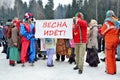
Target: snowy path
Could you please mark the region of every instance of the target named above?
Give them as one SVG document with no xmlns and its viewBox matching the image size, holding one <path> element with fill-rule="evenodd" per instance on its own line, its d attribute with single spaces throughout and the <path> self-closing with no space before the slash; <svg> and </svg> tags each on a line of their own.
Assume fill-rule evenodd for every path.
<svg viewBox="0 0 120 80">
<path fill-rule="evenodd" d="M 35 66 L 31 67 L 29 63 L 27 63 L 25 67 L 21 67 L 21 64 L 18 64 L 14 67 L 9 66 L 8 62 L 9 61 L 5 59 L 6 55 L 2 53 L 1 54 L 2 48 L 1 46 L 0 48 L 0 80 L 120 80 L 120 62 L 117 62 L 117 74 L 115 75 L 109 75 L 104 72 L 105 70 L 105 64 L 106 63 L 102 62 L 97 66 L 99 67 L 93 68 L 94 67 L 89 67 L 87 63 L 84 64 L 84 69 L 83 74 L 78 74 L 78 71 L 73 70 L 74 64 L 69 64 L 67 61 L 67 60 L 64 62 L 58 62 L 54 61 L 54 65 L 56 66 L 50 68 L 46 66 L 46 60 L 37 60 L 39 61 L 35 62 Z M 103 57 L 103 53 L 99 53 L 99 57 Z M 55 61 L 55 56 L 54 59 Z"/>
</svg>

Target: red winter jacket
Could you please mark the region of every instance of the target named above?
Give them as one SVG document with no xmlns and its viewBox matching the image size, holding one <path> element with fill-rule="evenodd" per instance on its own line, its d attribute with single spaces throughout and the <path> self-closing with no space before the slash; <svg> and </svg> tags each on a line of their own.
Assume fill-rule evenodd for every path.
<svg viewBox="0 0 120 80">
<path fill-rule="evenodd" d="M 79 20 L 78 19 L 77 24 L 73 25 L 75 26 L 73 29 L 73 34 L 74 42 L 77 43 L 86 43 L 87 41 L 87 29 L 88 25 L 86 21 L 84 20 Z"/>
</svg>

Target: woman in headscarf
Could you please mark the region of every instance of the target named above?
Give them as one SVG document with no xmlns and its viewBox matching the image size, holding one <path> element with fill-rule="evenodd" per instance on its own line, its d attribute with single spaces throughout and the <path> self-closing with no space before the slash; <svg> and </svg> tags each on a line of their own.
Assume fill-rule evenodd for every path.
<svg viewBox="0 0 120 80">
<path fill-rule="evenodd" d="M 88 38 L 87 47 L 87 53 L 86 62 L 92 67 L 97 67 L 100 62 L 99 60 L 98 53 L 98 39 L 97 41 L 98 35 L 98 25 L 96 20 L 92 19 L 90 22 L 90 26 L 89 24 L 90 28 L 89 34 Z"/>
</svg>

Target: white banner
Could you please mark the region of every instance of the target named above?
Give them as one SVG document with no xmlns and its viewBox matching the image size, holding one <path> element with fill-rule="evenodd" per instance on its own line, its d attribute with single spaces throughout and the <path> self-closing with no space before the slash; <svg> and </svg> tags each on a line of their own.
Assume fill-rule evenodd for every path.
<svg viewBox="0 0 120 80">
<path fill-rule="evenodd" d="M 35 37 L 38 38 L 64 38 L 71 39 L 72 37 L 72 30 L 73 20 L 71 19 L 56 19 L 54 20 L 36 20 L 36 30 Z"/>
</svg>

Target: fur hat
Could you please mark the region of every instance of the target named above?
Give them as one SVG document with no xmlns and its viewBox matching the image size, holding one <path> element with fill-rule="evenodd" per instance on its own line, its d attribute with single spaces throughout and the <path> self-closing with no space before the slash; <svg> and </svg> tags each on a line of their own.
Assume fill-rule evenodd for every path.
<svg viewBox="0 0 120 80">
<path fill-rule="evenodd" d="M 92 27 L 93 26 L 97 26 L 98 24 L 96 20 L 95 19 L 91 19 L 90 23 L 88 24 Z"/>
</svg>

